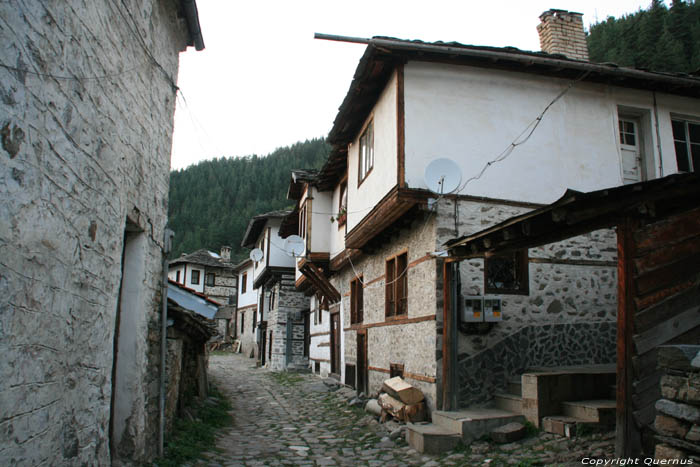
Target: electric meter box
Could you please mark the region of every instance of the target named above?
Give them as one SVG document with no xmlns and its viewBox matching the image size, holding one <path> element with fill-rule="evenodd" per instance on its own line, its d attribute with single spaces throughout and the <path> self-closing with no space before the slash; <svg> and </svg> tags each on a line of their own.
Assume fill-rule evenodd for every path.
<svg viewBox="0 0 700 467">
<path fill-rule="evenodd" d="M 464 299 L 464 303 L 461 312 L 460 319 L 462 323 L 484 322 L 484 318 L 483 307 L 484 301 L 483 297 L 475 296 L 466 296 Z"/>
<path fill-rule="evenodd" d="M 484 320 L 487 322 L 498 322 L 502 321 L 502 306 L 501 299 L 484 299 Z"/>
</svg>

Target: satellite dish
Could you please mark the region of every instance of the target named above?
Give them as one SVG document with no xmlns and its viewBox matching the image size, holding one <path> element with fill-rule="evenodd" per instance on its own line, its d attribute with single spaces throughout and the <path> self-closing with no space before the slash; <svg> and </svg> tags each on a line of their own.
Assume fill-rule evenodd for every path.
<svg viewBox="0 0 700 467">
<path fill-rule="evenodd" d="M 255 262 L 259 262 L 263 257 L 263 251 L 259 248 L 254 248 L 250 253 L 250 259 Z"/>
<path fill-rule="evenodd" d="M 429 190 L 437 194 L 443 195 L 454 192 L 460 186 L 462 175 L 461 170 L 457 163 L 450 159 L 444 158 L 438 158 L 430 162 L 425 169 L 424 178 L 426 184 Z"/>
<path fill-rule="evenodd" d="M 291 256 L 295 257 L 299 257 L 303 255 L 305 251 L 305 242 L 303 238 L 297 235 L 291 235 L 285 239 L 284 248 L 287 253 Z"/>
</svg>

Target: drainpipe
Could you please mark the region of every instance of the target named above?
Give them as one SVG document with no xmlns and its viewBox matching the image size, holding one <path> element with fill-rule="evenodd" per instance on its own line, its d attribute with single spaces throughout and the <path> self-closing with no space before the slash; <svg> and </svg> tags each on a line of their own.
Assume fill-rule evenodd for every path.
<svg viewBox="0 0 700 467">
<path fill-rule="evenodd" d="M 159 434 L 158 455 L 162 457 L 164 452 L 165 418 L 165 398 L 166 360 L 166 344 L 167 322 L 167 302 L 168 280 L 168 264 L 167 255 L 171 252 L 172 240 L 175 234 L 172 230 L 166 228 L 164 233 L 162 266 L 163 270 L 161 328 L 161 349 L 160 356 L 161 358 L 159 384 L 160 388 L 159 407 Z"/>
<path fill-rule="evenodd" d="M 450 362 L 450 371 L 452 376 L 450 379 L 450 404 L 451 410 L 457 410 L 458 406 L 458 386 L 457 382 L 458 378 L 458 340 L 459 336 L 457 330 L 459 315 L 461 291 L 460 262 L 454 262 L 450 265 L 453 268 L 451 290 L 451 318 L 452 322 L 451 331 Z"/>
<path fill-rule="evenodd" d="M 658 115 L 657 101 L 656 97 L 656 93 L 657 92 L 653 91 L 653 103 L 655 123 L 656 136 L 658 155 L 659 153 L 659 178 L 664 176 L 663 170 L 662 147 L 661 149 L 660 135 Z"/>
</svg>

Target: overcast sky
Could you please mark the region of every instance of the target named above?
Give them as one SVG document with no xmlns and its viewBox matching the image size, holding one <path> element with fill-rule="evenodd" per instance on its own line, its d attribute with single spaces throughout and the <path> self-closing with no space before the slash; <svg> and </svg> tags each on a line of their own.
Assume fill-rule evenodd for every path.
<svg viewBox="0 0 700 467">
<path fill-rule="evenodd" d="M 536 28 L 541 13 L 551 8 L 582 12 L 585 27 L 609 16 L 617 17 L 647 7 L 651 0 L 602 0 L 598 2 L 577 0 L 483 1 L 413 1 L 356 0 L 343 2 L 329 0 L 309 1 L 264 1 L 196 0 L 206 49 L 200 52 L 190 48 L 180 56 L 179 86 L 185 99 L 178 97 L 172 155 L 172 169 L 180 169 L 205 159 L 224 156 L 266 155 L 279 147 L 327 134 L 348 88 L 358 61 L 366 45 L 314 40 L 314 32 L 360 37 L 384 36 L 431 41 L 455 41 L 465 44 L 495 46 L 512 46 L 525 50 L 539 50 L 539 40 Z"/>
</svg>

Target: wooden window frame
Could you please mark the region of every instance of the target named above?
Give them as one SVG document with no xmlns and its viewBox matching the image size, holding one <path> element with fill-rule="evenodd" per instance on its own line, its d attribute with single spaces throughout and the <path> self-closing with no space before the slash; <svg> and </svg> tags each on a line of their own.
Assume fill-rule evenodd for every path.
<svg viewBox="0 0 700 467">
<path fill-rule="evenodd" d="M 359 276 L 350 281 L 350 301 L 351 307 L 350 320 L 351 324 L 359 324 L 363 322 L 364 314 L 364 306 L 363 277 Z"/>
<path fill-rule="evenodd" d="M 341 229 L 346 224 L 347 218 L 347 198 L 348 194 L 347 177 L 341 181 L 339 193 L 338 212 L 337 221 L 338 219 L 338 229 Z M 343 192 L 345 192 L 345 203 L 343 203 Z"/>
<path fill-rule="evenodd" d="M 510 289 L 504 288 L 494 288 L 489 286 L 488 276 L 489 272 L 489 259 L 499 257 L 499 255 L 484 258 L 484 289 L 486 294 L 505 295 L 529 295 L 529 268 L 528 249 L 523 249 L 512 253 L 515 260 L 515 267 L 514 272 L 520 287 Z"/>
<path fill-rule="evenodd" d="M 407 292 L 408 288 L 408 251 L 405 250 L 385 260 L 385 318 L 388 320 L 401 318 L 408 315 L 408 296 Z M 395 279 L 400 276 L 399 280 Z"/>
<path fill-rule="evenodd" d="M 247 291 L 247 272 L 244 272 L 242 275 L 241 282 L 242 280 L 241 287 L 241 294 L 245 294 Z"/>
<path fill-rule="evenodd" d="M 214 287 L 215 285 L 215 280 L 216 274 L 212 272 L 208 272 L 210 273 L 205 273 L 205 285 L 209 287 Z M 209 281 L 209 278 L 211 278 L 211 281 Z"/>
<path fill-rule="evenodd" d="M 307 205 L 306 200 L 300 208 L 299 213 L 299 235 L 302 239 L 306 239 L 307 231 Z"/>
<path fill-rule="evenodd" d="M 363 130 L 358 142 L 358 188 L 372 171 L 374 164 L 374 137 L 373 118 L 371 118 Z M 369 163 L 365 162 L 363 166 L 363 162 L 365 158 L 365 154 L 363 152 L 363 146 L 369 146 L 369 158 L 368 156 Z M 366 142 L 368 138 L 370 142 Z"/>
<path fill-rule="evenodd" d="M 200 270 L 194 270 L 194 268 L 191 272 L 191 278 L 190 283 L 194 285 L 199 285 L 200 281 Z M 196 281 L 195 278 L 195 273 L 196 275 Z"/>
</svg>

